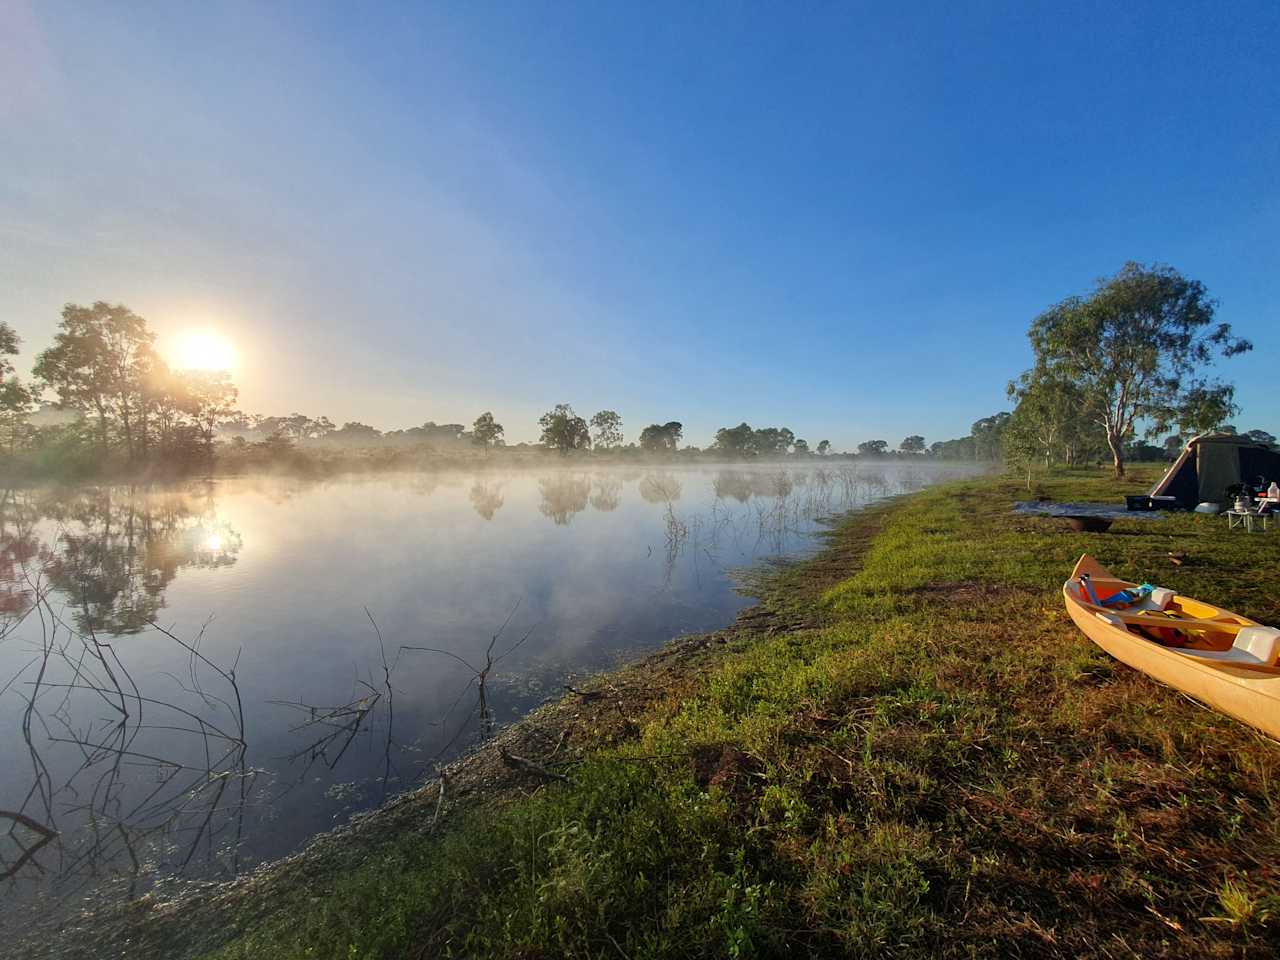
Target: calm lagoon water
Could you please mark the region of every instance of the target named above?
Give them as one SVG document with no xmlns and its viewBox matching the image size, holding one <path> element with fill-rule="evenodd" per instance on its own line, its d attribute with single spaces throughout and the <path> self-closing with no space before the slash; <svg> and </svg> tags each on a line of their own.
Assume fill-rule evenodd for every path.
<svg viewBox="0 0 1280 960">
<path fill-rule="evenodd" d="M 223 877 L 295 850 L 311 836 L 430 777 L 437 766 L 561 690 L 565 682 L 658 646 L 674 636 L 720 628 L 751 601 L 736 591 L 733 572 L 771 557 L 804 555 L 819 545 L 815 533 L 830 516 L 956 475 L 957 468 L 890 465 L 713 466 L 423 473 L 347 477 L 316 482 L 258 475 L 164 486 L 106 486 L 8 491 L 0 508 L 0 812 L 0 874 L 11 873 L 5 895 L 91 893 L 109 887 L 135 892 L 166 876 Z M 474 676 L 493 657 L 482 705 Z"/>
</svg>

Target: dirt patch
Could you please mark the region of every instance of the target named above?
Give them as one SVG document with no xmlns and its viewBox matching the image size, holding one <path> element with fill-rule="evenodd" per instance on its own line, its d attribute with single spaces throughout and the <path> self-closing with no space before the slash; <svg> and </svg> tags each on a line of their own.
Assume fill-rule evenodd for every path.
<svg viewBox="0 0 1280 960">
<path fill-rule="evenodd" d="M 737 806 L 745 805 L 758 795 L 758 774 L 762 767 L 760 762 L 743 751 L 729 744 L 719 745 L 705 745 L 695 748 L 689 758 L 695 781 L 703 789 L 717 789 L 729 795 Z"/>
</svg>

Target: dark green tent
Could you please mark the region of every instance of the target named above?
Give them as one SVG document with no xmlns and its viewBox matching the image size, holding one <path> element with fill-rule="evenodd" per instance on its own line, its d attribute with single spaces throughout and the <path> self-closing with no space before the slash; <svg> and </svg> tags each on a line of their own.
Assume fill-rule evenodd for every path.
<svg viewBox="0 0 1280 960">
<path fill-rule="evenodd" d="M 1265 486 L 1271 482 L 1280 482 L 1280 452 L 1243 436 L 1220 433 L 1208 433 L 1191 439 L 1179 457 L 1151 492 L 1151 496 L 1175 497 L 1180 506 L 1191 508 L 1201 502 L 1225 503 L 1228 499 L 1227 488 L 1235 484 L 1246 483 L 1256 486 Z"/>
</svg>

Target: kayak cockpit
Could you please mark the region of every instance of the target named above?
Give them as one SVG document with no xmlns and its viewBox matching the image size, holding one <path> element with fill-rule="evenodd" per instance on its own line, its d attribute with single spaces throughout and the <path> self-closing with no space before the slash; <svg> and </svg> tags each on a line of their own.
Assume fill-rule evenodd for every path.
<svg viewBox="0 0 1280 960">
<path fill-rule="evenodd" d="M 1094 577 L 1090 579 L 1073 578 L 1063 586 L 1070 598 L 1093 613 L 1099 620 L 1133 635 L 1171 649 L 1190 658 L 1256 667 L 1276 667 L 1280 659 L 1280 630 L 1260 625 L 1231 613 L 1161 588 L 1150 588 L 1132 602 L 1112 607 L 1103 604 L 1122 591 L 1136 591 L 1135 585 L 1109 578 Z"/>
<path fill-rule="evenodd" d="M 1154 636 L 1150 630 L 1169 631 L 1184 636 L 1177 618 L 1155 621 L 1153 629 L 1143 624 L 1108 611 L 1097 610 L 1095 616 L 1111 625 L 1172 648 L 1178 653 L 1193 658 L 1238 664 L 1256 667 L 1276 667 L 1280 657 L 1280 630 L 1260 625 L 1244 626 L 1233 632 L 1219 632 L 1210 627 L 1191 629 L 1186 643 L 1170 642 L 1157 632 Z"/>
</svg>

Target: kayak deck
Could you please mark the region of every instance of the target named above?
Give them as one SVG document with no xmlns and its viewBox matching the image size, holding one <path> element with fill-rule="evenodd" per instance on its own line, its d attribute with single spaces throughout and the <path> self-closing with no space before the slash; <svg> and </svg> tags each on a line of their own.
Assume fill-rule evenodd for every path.
<svg viewBox="0 0 1280 960">
<path fill-rule="evenodd" d="M 1280 631 L 1202 601 L 1176 594 L 1160 609 L 1150 609 L 1157 604 L 1137 604 L 1127 609 L 1114 609 L 1092 603 L 1079 582 L 1082 574 L 1087 574 L 1099 600 L 1136 585 L 1114 577 L 1092 557 L 1084 555 L 1063 587 L 1064 602 L 1073 621 L 1093 642 L 1120 661 L 1280 740 Z"/>
</svg>

